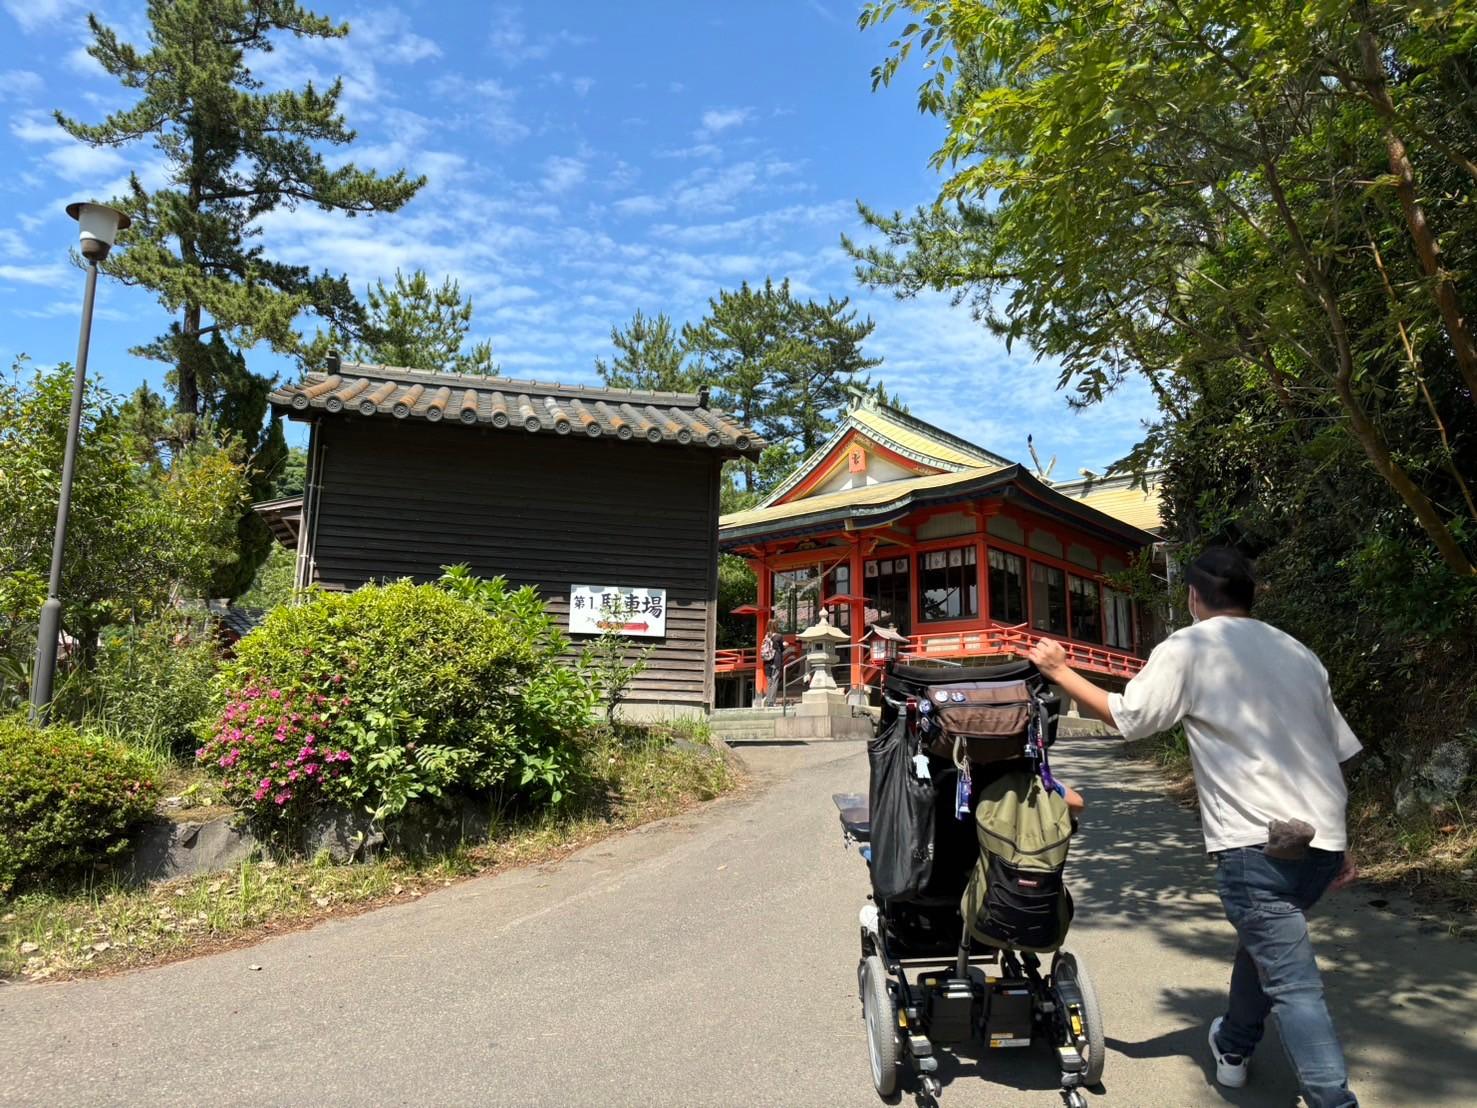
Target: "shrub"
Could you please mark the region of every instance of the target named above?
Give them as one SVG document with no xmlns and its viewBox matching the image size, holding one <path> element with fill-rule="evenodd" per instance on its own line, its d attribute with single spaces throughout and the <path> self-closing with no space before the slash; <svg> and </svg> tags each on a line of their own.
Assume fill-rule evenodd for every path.
<svg viewBox="0 0 1477 1108">
<path fill-rule="evenodd" d="M 561 801 L 576 762 L 563 751 L 589 724 L 594 699 L 588 683 L 559 661 L 567 645 L 533 589 L 509 590 L 499 578 L 485 582 L 458 571 L 437 587 L 404 581 L 345 594 L 316 594 L 295 607 L 277 609 L 237 645 L 236 656 L 222 671 L 228 706 L 197 756 L 221 772 L 228 796 L 263 826 L 280 828 L 299 820 L 321 799 L 361 805 L 381 818 L 394 816 L 413 798 L 455 791 L 496 792 L 507 802 Z"/>
<path fill-rule="evenodd" d="M 79 705 L 62 704 L 63 709 L 71 708 L 70 714 L 106 724 L 110 733 L 118 734 L 135 745 L 164 754 L 183 754 L 193 749 L 199 722 L 220 712 L 220 700 L 214 681 L 220 655 L 207 624 L 172 613 L 159 619 L 105 632 L 94 668 L 80 684 Z"/>
<path fill-rule="evenodd" d="M 71 877 L 98 862 L 114 858 L 126 848 L 129 829 L 152 813 L 159 794 L 159 785 L 146 761 L 123 745 L 84 734 L 65 724 L 38 729 L 19 713 L 0 718 L 0 895 L 18 884 Z"/>
<path fill-rule="evenodd" d="M 631 684 L 646 668 L 649 659 L 655 648 L 654 643 L 640 649 L 618 631 L 606 631 L 598 637 L 586 642 L 581 655 L 581 670 L 596 691 L 604 707 L 606 720 L 613 723 L 618 717 L 619 707 L 625 699 Z"/>
</svg>

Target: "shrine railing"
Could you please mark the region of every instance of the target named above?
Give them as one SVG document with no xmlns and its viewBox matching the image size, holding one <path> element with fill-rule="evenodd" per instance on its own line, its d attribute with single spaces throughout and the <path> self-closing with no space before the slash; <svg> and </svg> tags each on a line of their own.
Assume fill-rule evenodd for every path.
<svg viewBox="0 0 1477 1108">
<path fill-rule="evenodd" d="M 755 671 L 758 667 L 758 650 L 754 648 L 744 648 L 740 649 L 720 649 L 715 652 L 714 663 L 714 671 L 719 674 Z"/>
<path fill-rule="evenodd" d="M 944 660 L 1010 655 L 1023 656 L 1034 642 L 1044 637 L 1021 626 L 1011 627 L 991 626 L 975 630 L 926 633 L 909 636 L 908 645 L 900 650 L 902 661 Z M 1144 666 L 1143 660 L 1122 650 L 1059 639 L 1066 652 L 1069 664 L 1076 670 L 1130 679 Z M 756 671 L 760 665 L 756 648 L 719 649 L 714 655 L 714 672 L 719 675 Z"/>
<path fill-rule="evenodd" d="M 977 630 L 910 635 L 909 646 L 901 652 L 904 662 L 933 659 L 953 659 L 1002 655 L 1024 656 L 1032 644 L 1045 637 L 1024 628 L 991 626 Z M 1132 677 L 1143 667 L 1143 660 L 1124 651 L 1059 639 L 1066 652 L 1068 663 L 1075 669 L 1113 676 Z"/>
</svg>

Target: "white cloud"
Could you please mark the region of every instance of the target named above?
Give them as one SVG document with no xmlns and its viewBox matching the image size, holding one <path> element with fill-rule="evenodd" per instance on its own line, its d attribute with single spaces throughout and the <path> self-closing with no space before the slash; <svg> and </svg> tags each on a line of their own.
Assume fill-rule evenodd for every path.
<svg viewBox="0 0 1477 1108">
<path fill-rule="evenodd" d="M 521 141 L 532 133 L 530 126 L 520 119 L 514 109 L 517 92 L 494 78 L 486 78 L 473 82 L 456 75 L 446 75 L 433 83 L 432 92 L 466 114 L 464 120 L 490 135 L 494 142 L 505 145 Z"/>
<path fill-rule="evenodd" d="M 266 82 L 270 88 L 296 88 L 310 80 L 322 90 L 341 77 L 343 84 L 342 105 L 376 112 L 397 98 L 394 84 L 383 80 L 379 65 L 408 65 L 442 55 L 439 45 L 413 31 L 408 14 L 393 8 L 366 12 L 351 19 L 349 36 L 327 39 L 278 37 L 271 52 L 253 55 L 251 62 L 254 75 Z"/>
<path fill-rule="evenodd" d="M 380 58 L 398 64 L 410 64 L 442 56 L 442 51 L 437 43 L 410 30 L 409 18 L 401 11 L 391 9 L 369 13 L 351 19 L 350 41 L 357 41 L 359 50 L 375 50 Z"/>
<path fill-rule="evenodd" d="M 70 266 L 58 262 L 36 265 L 24 265 L 0 264 L 0 283 L 19 283 L 47 287 L 63 287 L 71 283 L 76 272 Z"/>
<path fill-rule="evenodd" d="M 28 101 L 43 90 L 45 84 L 39 74 L 28 70 L 14 69 L 0 72 L 0 101 L 9 100 Z"/>
<path fill-rule="evenodd" d="M 64 143 L 73 141 L 51 116 L 39 111 L 32 110 L 19 113 L 11 119 L 10 128 L 12 134 L 24 142 L 37 143 Z"/>
<path fill-rule="evenodd" d="M 722 149 L 715 144 L 703 142 L 689 147 L 662 149 L 655 152 L 655 157 L 663 159 L 686 160 L 709 159 L 715 160 L 722 157 Z"/>
<path fill-rule="evenodd" d="M 596 82 L 593 78 L 585 77 L 576 77 L 571 82 L 571 86 L 576 95 L 582 97 L 587 96 L 594 86 Z"/>
<path fill-rule="evenodd" d="M 52 27 L 85 5 L 85 0 L 0 0 L 0 4 L 16 21 L 27 35 L 41 27 Z"/>
<path fill-rule="evenodd" d="M 80 44 L 67 51 L 64 61 L 66 68 L 78 75 L 86 77 L 98 77 L 106 75 L 106 71 L 88 51 L 86 44 Z"/>
<path fill-rule="evenodd" d="M 563 29 L 551 33 L 531 35 L 524 26 L 521 9 L 515 5 L 501 5 L 494 15 L 488 39 L 489 48 L 506 66 L 515 67 L 525 62 L 542 60 L 549 57 L 557 49 L 583 46 L 592 41 L 589 37 Z"/>
<path fill-rule="evenodd" d="M 69 298 L 56 300 L 36 307 L 14 309 L 13 314 L 19 317 L 37 319 L 74 318 L 79 314 L 79 304 L 77 300 Z M 100 319 L 117 322 L 127 321 L 132 317 L 119 309 L 100 305 L 94 308 L 94 315 Z M 77 274 L 73 271 L 74 281 Z"/>
<path fill-rule="evenodd" d="M 616 201 L 612 206 L 616 211 L 625 216 L 639 216 L 656 214 L 664 210 L 667 206 L 664 201 L 656 197 L 648 195 L 636 195 Z"/>
<path fill-rule="evenodd" d="M 729 129 L 743 125 L 753 116 L 753 109 L 745 108 L 711 109 L 703 113 L 700 126 L 694 135 L 699 139 L 707 139 Z"/>
<path fill-rule="evenodd" d="M 554 194 L 564 193 L 584 180 L 587 169 L 586 162 L 578 158 L 563 156 L 551 156 L 544 161 L 542 183 L 543 187 Z"/>
<path fill-rule="evenodd" d="M 828 22 L 840 25 L 844 25 L 846 21 L 828 8 L 818 0 L 806 0 L 807 4 L 809 8 Z"/>
<path fill-rule="evenodd" d="M 652 235 L 681 245 L 692 246 L 711 244 L 737 239 L 752 241 L 791 236 L 797 228 L 812 227 L 838 234 L 855 221 L 855 207 L 850 201 L 834 201 L 813 205 L 794 205 L 718 223 L 662 224 L 652 228 Z"/>
<path fill-rule="evenodd" d="M 678 207 L 691 212 L 722 212 L 732 210 L 737 199 L 753 189 L 758 178 L 758 168 L 754 162 L 744 162 L 720 169 L 707 167 L 698 169 L 676 188 L 673 198 Z"/>
<path fill-rule="evenodd" d="M 12 262 L 29 257 L 30 249 L 18 231 L 8 228 L 0 228 L 0 258 Z"/>
<path fill-rule="evenodd" d="M 45 161 L 59 177 L 70 182 L 81 184 L 99 184 L 110 181 L 129 166 L 129 159 L 112 147 L 92 147 L 81 144 L 57 146 L 45 155 Z"/>
</svg>

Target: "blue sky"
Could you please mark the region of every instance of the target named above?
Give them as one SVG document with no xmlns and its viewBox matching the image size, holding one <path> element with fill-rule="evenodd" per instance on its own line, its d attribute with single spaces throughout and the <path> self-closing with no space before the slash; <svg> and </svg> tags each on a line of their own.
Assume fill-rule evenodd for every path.
<svg viewBox="0 0 1477 1108">
<path fill-rule="evenodd" d="M 504 3 L 427 1 L 387 5 L 321 0 L 309 8 L 351 22 L 349 38 L 327 43 L 286 40 L 255 67 L 270 86 L 345 77 L 344 110 L 359 136 L 351 157 L 360 165 L 425 173 L 431 184 L 398 214 L 354 221 L 313 209 L 275 213 L 263 221 L 263 242 L 277 258 L 347 273 L 357 290 L 399 268 L 455 276 L 475 303 L 475 336 L 489 338 L 507 375 L 570 382 L 594 381 L 593 360 L 609 351 L 609 329 L 640 309 L 697 321 L 718 289 L 785 276 L 806 296 L 846 295 L 878 324 L 868 351 L 885 359 L 877 374 L 920 415 L 1007 456 L 1023 458 L 1029 431 L 1044 456 L 1058 455 L 1057 479 L 1106 466 L 1135 441 L 1153 403 L 1137 385 L 1088 414 L 1073 413 L 1055 387 L 1056 369 L 1018 348 L 1010 355 L 961 309 L 936 296 L 904 303 L 859 287 L 838 239 L 860 232 L 856 199 L 888 210 L 927 201 L 938 184 L 926 161 L 941 135 L 939 121 L 918 115 L 910 93 L 915 73 L 890 92 L 871 93 L 870 73 L 889 37 L 855 28 L 856 4 L 839 0 Z M 5 366 L 22 351 L 43 365 L 73 358 L 82 278 L 66 258 L 76 227 L 61 211 L 68 200 L 114 196 L 131 169 L 148 181 L 161 180 L 159 156 L 148 144 L 96 151 L 68 140 L 49 118 L 55 107 L 91 122 L 130 101 L 84 52 L 89 9 L 142 46 L 145 4 L 131 0 L 0 0 L 0 359 Z M 100 291 L 91 367 L 112 390 L 127 391 L 146 378 L 158 387 L 165 367 L 130 356 L 128 348 L 161 332 L 168 319 L 146 293 L 105 283 Z M 290 364 L 259 347 L 246 355 L 259 372 L 291 374 Z"/>
</svg>

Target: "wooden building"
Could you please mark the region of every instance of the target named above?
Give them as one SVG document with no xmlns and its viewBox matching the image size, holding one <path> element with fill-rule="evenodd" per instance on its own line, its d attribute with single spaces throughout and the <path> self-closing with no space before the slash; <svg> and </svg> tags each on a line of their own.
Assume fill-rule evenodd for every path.
<svg viewBox="0 0 1477 1108">
<path fill-rule="evenodd" d="M 859 645 L 870 624 L 881 621 L 909 637 L 904 656 L 916 659 L 981 660 L 1021 654 L 1039 634 L 1062 639 L 1075 666 L 1111 677 L 1127 678 L 1140 669 L 1152 636 L 1146 615 L 1108 579 L 1154 543 L 1159 521 L 1156 493 L 1122 479 L 1051 485 L 1008 459 L 890 407 L 865 402 L 848 414 L 834 434 L 757 507 L 721 518 L 720 548 L 746 558 L 758 579 L 755 643 L 761 642 L 774 619 L 788 635 L 810 624 L 824 608 L 851 639 L 847 667 L 852 688 L 875 687 L 877 673 Z M 736 685 L 721 702 L 742 705 L 750 679 L 761 693 L 766 683 L 755 648 L 719 652 L 717 670 Z"/>
<path fill-rule="evenodd" d="M 298 551 L 298 583 L 342 590 L 394 578 L 435 579 L 447 565 L 465 564 L 480 576 L 502 575 L 515 585 L 534 585 L 576 643 L 612 623 L 655 650 L 627 700 L 634 715 L 703 711 L 713 702 L 718 503 L 721 465 L 727 458 L 758 455 L 764 442 L 695 395 L 634 392 L 335 363 L 327 371 L 271 393 L 274 410 L 311 425 L 306 496 L 257 506 L 281 542 Z"/>
</svg>

